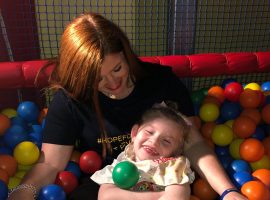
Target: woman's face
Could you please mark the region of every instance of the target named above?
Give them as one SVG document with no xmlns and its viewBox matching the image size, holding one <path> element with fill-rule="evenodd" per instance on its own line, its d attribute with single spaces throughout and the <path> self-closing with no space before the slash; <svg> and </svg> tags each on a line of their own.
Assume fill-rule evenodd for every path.
<svg viewBox="0 0 270 200">
<path fill-rule="evenodd" d="M 98 86 L 98 90 L 107 96 L 111 98 L 120 99 L 124 98 L 128 96 L 132 90 L 129 81 L 129 67 L 123 54 L 124 53 L 114 53 L 106 56 L 101 66 L 100 79 L 99 85 Z"/>
<path fill-rule="evenodd" d="M 176 123 L 170 120 L 162 118 L 157 119 L 144 124 L 141 126 L 134 126 L 131 134 L 134 147 L 134 151 L 136 156 L 136 159 L 141 160 L 148 160 L 148 159 L 152 160 L 161 158 L 172 157 L 178 152 L 180 152 L 181 143 L 183 142 L 183 135 L 181 131 L 181 127 Z"/>
</svg>

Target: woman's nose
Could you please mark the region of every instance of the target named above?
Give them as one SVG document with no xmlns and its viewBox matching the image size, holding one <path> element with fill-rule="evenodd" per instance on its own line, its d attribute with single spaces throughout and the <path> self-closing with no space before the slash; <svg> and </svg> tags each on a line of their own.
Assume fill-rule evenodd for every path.
<svg viewBox="0 0 270 200">
<path fill-rule="evenodd" d="M 114 89 L 112 88 L 114 88 L 118 85 L 117 84 L 114 77 L 110 75 L 109 74 L 106 78 L 107 85 L 106 83 L 107 87 Z"/>
</svg>

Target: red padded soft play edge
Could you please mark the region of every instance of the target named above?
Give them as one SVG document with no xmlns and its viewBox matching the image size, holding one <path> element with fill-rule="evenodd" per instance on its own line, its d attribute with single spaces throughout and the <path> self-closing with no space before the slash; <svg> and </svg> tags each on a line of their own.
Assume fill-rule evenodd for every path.
<svg viewBox="0 0 270 200">
<path fill-rule="evenodd" d="M 149 62 L 159 63 L 163 65 L 171 66 L 176 74 L 180 77 L 205 77 L 210 76 L 239 74 L 261 72 L 270 72 L 270 52 L 256 52 L 252 53 L 246 52 L 238 52 L 236 53 L 226 53 L 222 54 L 216 53 L 198 54 L 182 56 L 177 55 L 163 56 L 141 57 L 142 60 Z M 46 60 L 35 60 L 37 61 L 14 62 L 4 62 L 0 63 L 0 89 L 19 88 L 29 88 L 34 87 L 34 81 L 38 71 L 46 62 Z M 51 70 L 49 69 L 39 77 L 39 87 L 43 87 L 47 85 L 47 77 Z"/>
</svg>

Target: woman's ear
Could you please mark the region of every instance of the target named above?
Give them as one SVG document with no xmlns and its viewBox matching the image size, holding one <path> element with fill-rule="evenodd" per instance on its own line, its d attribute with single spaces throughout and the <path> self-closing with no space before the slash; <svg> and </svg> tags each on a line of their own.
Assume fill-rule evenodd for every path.
<svg viewBox="0 0 270 200">
<path fill-rule="evenodd" d="M 133 125 L 133 126 L 131 130 L 131 136 L 132 140 L 135 138 L 138 132 L 139 126 L 140 125 L 137 124 Z"/>
</svg>

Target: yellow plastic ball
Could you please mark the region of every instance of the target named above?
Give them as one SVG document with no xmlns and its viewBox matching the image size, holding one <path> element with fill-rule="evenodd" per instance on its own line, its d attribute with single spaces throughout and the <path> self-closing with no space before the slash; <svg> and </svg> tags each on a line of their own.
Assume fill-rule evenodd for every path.
<svg viewBox="0 0 270 200">
<path fill-rule="evenodd" d="M 26 172 L 27 171 L 17 171 L 14 176 L 21 179 L 25 176 Z"/>
<path fill-rule="evenodd" d="M 39 156 L 40 153 L 38 148 L 33 142 L 25 141 L 20 143 L 15 147 L 15 148 L 13 153 L 14 157 L 17 161 L 19 164 L 24 165 L 31 165 L 35 163 L 38 160 Z"/>
<path fill-rule="evenodd" d="M 6 108 L 2 110 L 1 109 L 1 113 L 8 117 L 9 118 L 11 118 L 17 116 L 17 111 L 15 109 L 11 108 Z"/>
<path fill-rule="evenodd" d="M 26 171 L 26 172 L 32 168 L 34 166 L 32 165 L 26 165 L 18 164 L 18 170 L 21 171 Z"/>
<path fill-rule="evenodd" d="M 233 133 L 232 129 L 228 126 L 224 124 L 219 124 L 214 127 L 211 137 L 213 141 L 216 145 L 222 146 L 226 146 L 230 144 L 232 142 L 233 138 Z"/>
<path fill-rule="evenodd" d="M 250 162 L 250 165 L 253 171 L 257 170 L 258 169 L 269 169 L 270 171 L 270 161 L 267 155 L 264 155 L 261 159 L 255 162 Z"/>
<path fill-rule="evenodd" d="M 220 111 L 219 113 L 219 108 L 216 104 L 212 103 L 205 103 L 207 104 L 203 104 L 200 108 L 199 113 L 200 118 L 205 122 L 210 122 L 214 121 L 218 118 Z"/>
<path fill-rule="evenodd" d="M 22 179 L 21 179 L 17 177 L 13 176 L 9 178 L 8 187 L 9 190 L 13 189 L 19 185 Z"/>
<path fill-rule="evenodd" d="M 245 85 L 244 89 L 248 89 L 257 90 L 261 91 L 261 86 L 257 83 L 251 82 L 253 83 L 247 83 L 249 84 Z"/>
<path fill-rule="evenodd" d="M 238 138 L 235 139 L 230 143 L 229 148 L 230 155 L 235 159 L 241 159 L 240 153 L 239 151 L 241 143 L 245 140 L 244 139 Z"/>
</svg>

